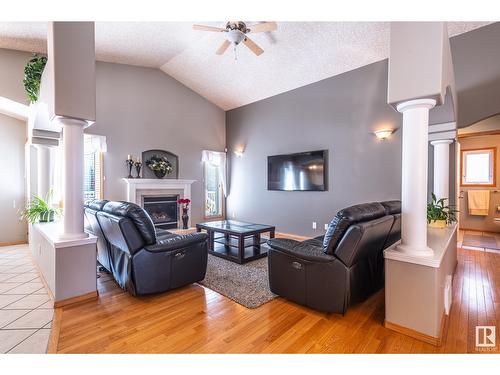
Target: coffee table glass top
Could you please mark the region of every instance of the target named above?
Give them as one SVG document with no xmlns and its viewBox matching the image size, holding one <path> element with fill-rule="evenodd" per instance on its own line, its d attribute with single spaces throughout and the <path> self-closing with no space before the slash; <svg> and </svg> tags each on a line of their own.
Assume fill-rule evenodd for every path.
<svg viewBox="0 0 500 375">
<path fill-rule="evenodd" d="M 198 224 L 196 225 L 204 228 L 216 230 L 219 229 L 241 233 L 250 232 L 258 230 L 264 230 L 273 228 L 273 226 L 260 224 L 249 223 L 232 220 L 225 220 L 221 221 L 217 221 L 207 222 Z"/>
</svg>

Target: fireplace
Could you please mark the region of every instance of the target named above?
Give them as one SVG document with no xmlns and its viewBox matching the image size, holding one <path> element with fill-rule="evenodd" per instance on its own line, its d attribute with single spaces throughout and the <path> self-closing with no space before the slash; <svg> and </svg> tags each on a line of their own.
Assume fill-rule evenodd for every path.
<svg viewBox="0 0 500 375">
<path fill-rule="evenodd" d="M 123 179 L 127 186 L 127 201 L 133 203 L 137 204 L 149 211 L 146 204 L 144 203 L 151 199 L 144 199 L 147 198 L 154 198 L 160 201 L 165 201 L 165 199 L 157 199 L 168 197 L 168 205 L 173 206 L 174 202 L 176 204 L 175 213 L 175 220 L 173 220 L 168 224 L 161 224 L 161 228 L 179 228 L 178 223 L 179 216 L 178 207 L 176 203 L 177 198 L 191 199 L 191 186 L 196 180 L 176 179 L 165 178 L 161 179 L 133 178 L 132 179 L 124 178 Z M 188 227 L 191 224 L 189 218 Z M 168 211 L 173 214 L 174 212 Z M 156 203 L 155 201 L 150 203 Z"/>
<path fill-rule="evenodd" d="M 151 217 L 155 226 L 162 229 L 173 229 L 178 228 L 178 203 L 179 195 L 168 195 L 164 196 L 143 196 L 143 207 Z"/>
</svg>

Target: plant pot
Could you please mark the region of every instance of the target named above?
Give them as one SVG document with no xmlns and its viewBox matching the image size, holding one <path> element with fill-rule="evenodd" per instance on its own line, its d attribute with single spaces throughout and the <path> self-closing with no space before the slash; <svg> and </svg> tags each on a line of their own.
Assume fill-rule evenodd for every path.
<svg viewBox="0 0 500 375">
<path fill-rule="evenodd" d="M 54 220 L 54 211 L 50 211 L 48 212 L 40 213 L 39 220 L 41 222 L 53 222 Z"/>
<path fill-rule="evenodd" d="M 156 171 L 153 171 L 156 177 L 160 179 L 164 177 L 166 174 L 166 172 L 162 171 L 154 170 Z"/>
<path fill-rule="evenodd" d="M 188 223 L 189 217 L 187 213 L 187 210 L 183 209 L 183 212 L 182 217 L 181 215 L 183 225 L 182 229 L 188 229 Z"/>
<path fill-rule="evenodd" d="M 432 220 L 428 225 L 429 227 L 434 228 L 444 229 L 447 225 L 446 220 Z"/>
</svg>

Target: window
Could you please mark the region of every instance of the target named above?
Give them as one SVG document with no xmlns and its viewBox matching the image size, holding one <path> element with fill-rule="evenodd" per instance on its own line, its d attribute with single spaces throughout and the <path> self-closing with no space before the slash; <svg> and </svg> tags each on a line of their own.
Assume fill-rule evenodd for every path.
<svg viewBox="0 0 500 375">
<path fill-rule="evenodd" d="M 205 201 L 204 216 L 207 218 L 224 217 L 224 204 L 226 159 L 225 153 L 212 151 L 203 151 L 204 173 L 204 181 Z"/>
<path fill-rule="evenodd" d="M 222 191 L 220 182 L 219 173 L 218 167 L 210 163 L 205 163 L 205 217 L 219 217 L 223 215 L 222 202 Z"/>
<path fill-rule="evenodd" d="M 496 182 L 496 173 L 495 169 L 496 161 L 496 148 L 486 148 L 482 149 L 461 150 L 461 186 L 495 186 Z"/>
<path fill-rule="evenodd" d="M 83 188 L 84 194 L 84 203 L 94 199 L 103 199 L 103 180 L 102 155 L 101 148 L 96 146 L 96 140 L 95 136 L 85 135 L 84 140 L 84 184 Z"/>
</svg>

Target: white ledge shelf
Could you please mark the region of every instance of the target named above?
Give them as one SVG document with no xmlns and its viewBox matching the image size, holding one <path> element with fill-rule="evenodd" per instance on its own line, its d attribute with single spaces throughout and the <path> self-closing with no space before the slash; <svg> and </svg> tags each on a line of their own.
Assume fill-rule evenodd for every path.
<svg viewBox="0 0 500 375">
<path fill-rule="evenodd" d="M 193 183 L 197 180 L 181 179 L 169 179 L 165 178 L 161 179 L 156 179 L 134 178 L 122 178 L 129 185 L 142 185 L 140 186 L 149 185 L 160 186 L 175 185 L 183 185 L 187 184 L 191 185 Z"/>
<path fill-rule="evenodd" d="M 433 250 L 433 255 L 423 257 L 405 253 L 398 250 L 397 249 L 399 242 L 393 245 L 384 251 L 384 258 L 386 259 L 393 260 L 420 265 L 429 267 L 438 268 L 441 266 L 442 261 L 451 242 L 457 236 L 455 236 L 457 229 L 457 223 L 452 224 L 443 229 L 433 228 L 428 228 L 427 235 L 427 246 Z"/>
<path fill-rule="evenodd" d="M 38 231 L 55 249 L 62 248 L 71 247 L 89 244 L 93 244 L 97 242 L 97 237 L 88 233 L 87 237 L 75 239 L 62 239 L 61 235 L 63 232 L 63 227 L 62 222 L 50 222 L 48 223 L 36 223 L 33 225 L 34 229 Z"/>
</svg>

